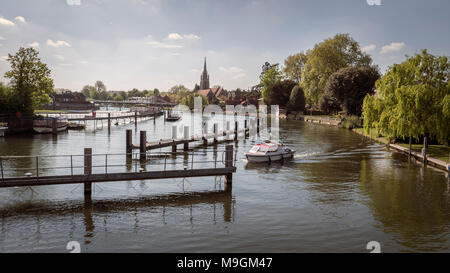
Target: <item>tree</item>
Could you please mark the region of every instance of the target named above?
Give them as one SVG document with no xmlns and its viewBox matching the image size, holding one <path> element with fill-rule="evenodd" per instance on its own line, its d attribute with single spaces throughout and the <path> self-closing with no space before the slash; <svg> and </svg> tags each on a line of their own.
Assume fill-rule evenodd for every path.
<svg viewBox="0 0 450 273">
<path fill-rule="evenodd" d="M 364 98 L 367 94 L 373 94 L 376 81 L 379 79 L 380 75 L 377 68 L 373 67 L 348 67 L 341 69 L 330 76 L 325 87 L 325 95 L 321 98 L 324 100 L 330 99 L 328 103 L 334 100 L 338 103 L 339 107 L 348 114 L 353 115 L 361 115 L 361 109 Z"/>
<path fill-rule="evenodd" d="M 197 84 L 196 83 L 193 90 L 194 92 L 200 90 L 200 86 Z"/>
<path fill-rule="evenodd" d="M 88 98 L 92 98 L 91 95 L 92 93 L 93 95 L 96 91 L 96 88 L 94 86 L 86 85 L 82 88 L 81 92 L 84 96 Z"/>
<path fill-rule="evenodd" d="M 95 86 L 95 90 L 96 88 L 97 92 L 101 93 L 103 92 L 107 92 L 107 89 L 105 85 L 102 81 L 96 81 Z"/>
<path fill-rule="evenodd" d="M 300 83 L 301 79 L 301 74 L 304 67 L 307 61 L 307 54 L 306 54 L 302 52 L 287 57 L 284 62 L 284 71 L 286 78 L 294 81 L 298 83 Z"/>
<path fill-rule="evenodd" d="M 362 52 L 359 44 L 348 34 L 338 34 L 331 38 L 327 39 L 320 43 L 315 45 L 313 49 L 308 52 L 307 57 L 307 61 L 304 67 L 302 75 L 301 84 L 304 90 L 307 102 L 312 105 L 318 105 L 319 102 L 324 92 L 326 83 L 329 77 L 340 69 L 351 66 L 371 66 L 372 60 L 370 56 Z"/>
<path fill-rule="evenodd" d="M 262 91 L 262 96 L 264 100 L 265 103 L 270 104 L 272 103 L 271 98 L 272 100 L 272 96 L 270 94 L 270 90 L 274 84 L 280 81 L 281 79 L 281 73 L 278 68 L 277 66 L 274 66 L 265 71 L 264 71 L 263 75 L 261 79 L 261 85 L 263 86 Z"/>
<path fill-rule="evenodd" d="M 305 100 L 304 93 L 301 87 L 297 85 L 292 89 L 289 99 L 288 106 L 289 107 L 287 107 L 289 111 L 304 111 L 305 109 Z"/>
<path fill-rule="evenodd" d="M 176 94 L 179 92 L 187 92 L 190 90 L 183 85 L 176 85 L 172 87 L 171 86 L 170 92 Z"/>
<path fill-rule="evenodd" d="M 279 81 L 269 87 L 265 93 L 266 97 L 264 100 L 267 101 L 268 104 L 273 105 L 279 105 L 280 107 L 284 107 L 288 104 L 292 89 L 297 85 L 294 81 L 288 80 L 282 80 L 284 81 Z"/>
<path fill-rule="evenodd" d="M 153 95 L 158 96 L 160 93 L 159 89 L 157 88 L 156 87 L 153 91 Z"/>
<path fill-rule="evenodd" d="M 379 132 L 391 138 L 400 138 L 411 137 L 415 138 L 424 137 L 424 146 L 426 150 L 429 136 L 442 143 L 448 145 L 450 134 L 450 112 L 449 107 L 450 86 L 449 82 L 450 72 L 450 62 L 447 56 L 434 56 L 423 50 L 420 54 L 416 54 L 400 64 L 393 65 L 385 75 L 376 83 L 377 91 L 376 96 L 367 96 L 364 100 L 363 107 L 364 127 L 367 132 L 371 127 L 375 126 Z"/>
<path fill-rule="evenodd" d="M 40 107 L 43 103 L 49 103 L 52 101 L 49 95 L 53 92 L 53 80 L 50 76 L 51 72 L 47 65 L 42 62 L 38 56 L 38 51 L 33 48 L 25 48 L 21 47 L 15 55 L 8 54 L 8 58 L 7 60 L 11 66 L 11 70 L 5 73 L 5 78 L 10 79 L 10 85 L 13 91 L 17 103 L 15 111 L 30 114 L 32 114 L 36 108 Z"/>
</svg>

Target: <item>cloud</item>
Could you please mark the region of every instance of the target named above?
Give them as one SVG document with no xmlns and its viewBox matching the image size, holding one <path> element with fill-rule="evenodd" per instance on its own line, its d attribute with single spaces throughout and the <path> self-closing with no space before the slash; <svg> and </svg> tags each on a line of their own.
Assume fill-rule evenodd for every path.
<svg viewBox="0 0 450 273">
<path fill-rule="evenodd" d="M 381 52 L 379 53 L 383 54 L 398 51 L 404 48 L 407 45 L 403 42 L 392 42 L 391 44 L 383 46 Z"/>
<path fill-rule="evenodd" d="M 68 63 L 63 63 L 61 64 L 60 65 L 60 66 L 69 67 L 73 65 L 74 64 Z"/>
<path fill-rule="evenodd" d="M 1 36 L 0 35 L 0 40 L 4 40 L 5 38 Z"/>
<path fill-rule="evenodd" d="M 0 25 L 11 26 L 15 26 L 15 23 L 2 17 L 0 17 Z"/>
<path fill-rule="evenodd" d="M 86 61 L 80 61 L 81 64 L 88 64 L 90 62 Z"/>
<path fill-rule="evenodd" d="M 183 38 L 188 39 L 200 39 L 200 37 L 194 34 L 188 34 L 183 36 L 185 37 Z"/>
<path fill-rule="evenodd" d="M 65 59 L 63 55 L 56 54 L 54 55 L 58 60 L 63 61 Z"/>
<path fill-rule="evenodd" d="M 66 0 L 66 3 L 70 6 L 77 6 L 81 5 L 81 0 Z"/>
<path fill-rule="evenodd" d="M 376 49 L 376 45 L 372 44 L 362 47 L 361 51 L 362 50 L 364 52 L 368 52 L 372 51 Z"/>
<path fill-rule="evenodd" d="M 193 34 L 187 34 L 181 35 L 177 33 L 170 33 L 166 38 L 166 40 L 181 40 L 185 39 L 192 40 L 197 40 L 201 38 L 197 35 Z"/>
<path fill-rule="evenodd" d="M 210 54 L 216 54 L 216 51 L 212 50 L 208 50 L 207 53 Z"/>
<path fill-rule="evenodd" d="M 71 47 L 71 45 L 65 41 L 60 41 L 62 40 L 56 41 L 56 42 L 50 39 L 48 40 L 47 41 L 47 45 L 54 47 L 58 47 L 63 46 Z"/>
<path fill-rule="evenodd" d="M 237 67 L 231 66 L 233 67 L 226 68 L 221 66 L 220 68 L 219 66 L 219 70 L 223 72 L 230 73 L 239 73 L 244 72 L 244 69 Z"/>
<path fill-rule="evenodd" d="M 179 49 L 184 47 L 180 45 L 178 45 L 163 43 L 155 41 L 150 41 L 152 42 L 147 42 L 146 44 L 150 45 L 156 48 L 160 48 L 173 49 Z"/>
<path fill-rule="evenodd" d="M 15 16 L 15 20 L 21 22 L 22 23 L 26 23 L 26 22 L 25 18 L 21 16 L 17 16 L 16 18 Z"/>
<path fill-rule="evenodd" d="M 199 73 L 202 72 L 198 69 L 191 69 L 188 71 L 195 73 Z"/>
<path fill-rule="evenodd" d="M 167 37 L 166 39 L 171 40 L 180 40 L 184 38 L 180 35 L 181 34 L 176 33 L 170 33 Z"/>
<path fill-rule="evenodd" d="M 8 56 L 0 56 L 0 60 L 3 61 L 7 61 Z"/>
<path fill-rule="evenodd" d="M 28 46 L 31 47 L 35 47 L 33 48 L 39 47 L 39 43 L 35 41 L 36 42 L 29 43 Z"/>
<path fill-rule="evenodd" d="M 246 77 L 246 74 L 244 73 L 240 73 L 232 77 L 232 79 L 238 79 Z"/>
</svg>

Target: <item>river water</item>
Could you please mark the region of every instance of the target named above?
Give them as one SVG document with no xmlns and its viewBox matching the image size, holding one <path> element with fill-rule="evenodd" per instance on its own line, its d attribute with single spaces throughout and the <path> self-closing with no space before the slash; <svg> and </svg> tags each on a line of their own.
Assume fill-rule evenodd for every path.
<svg viewBox="0 0 450 273">
<path fill-rule="evenodd" d="M 237 171 L 233 176 L 232 192 L 225 191 L 222 179 L 213 177 L 100 183 L 93 186 L 92 204 L 84 204 L 82 186 L 66 185 L 0 189 L 0 252 L 68 252 L 65 247 L 69 241 L 79 241 L 82 252 L 368 252 L 365 245 L 370 241 L 379 241 L 382 252 L 450 252 L 450 184 L 444 172 L 423 166 L 403 155 L 345 129 L 296 121 L 281 122 L 279 134 L 282 142 L 296 150 L 297 154 L 293 160 L 269 165 L 248 164 L 244 159 L 244 154 L 257 141 L 256 137 L 237 142 Z M 125 129 L 133 129 L 134 144 L 139 142 L 139 130 L 147 130 L 148 140 L 170 137 L 172 124 L 166 124 L 160 116 L 155 123 L 151 120 L 140 122 L 136 132 L 134 123 L 114 125 L 109 134 L 106 125 L 95 130 L 90 125 L 86 131 L 71 131 L 54 136 L 50 135 L 31 135 L 0 138 L 0 155 L 55 155 L 82 154 L 85 147 L 92 147 L 94 153 L 125 153 Z M 220 144 L 216 147 L 198 148 L 200 158 L 211 161 L 220 154 L 226 144 Z M 49 159 L 41 164 L 45 167 L 61 165 L 65 159 Z M 34 164 L 30 158 L 13 163 L 14 167 L 30 167 Z M 109 159 L 110 164 L 123 161 L 123 155 Z M 175 124 L 179 125 L 189 122 L 183 119 Z M 93 160 L 100 163 L 103 156 Z M 60 171 L 48 169 L 48 173 Z M 172 161 L 183 160 L 182 156 Z M 153 163 L 162 162 L 156 158 Z"/>
</svg>

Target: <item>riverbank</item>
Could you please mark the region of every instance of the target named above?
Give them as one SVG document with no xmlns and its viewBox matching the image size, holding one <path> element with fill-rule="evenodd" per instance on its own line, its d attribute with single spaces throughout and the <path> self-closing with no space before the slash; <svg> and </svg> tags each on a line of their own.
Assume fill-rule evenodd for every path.
<svg viewBox="0 0 450 273">
<path fill-rule="evenodd" d="M 351 130 L 352 131 L 363 136 L 368 137 L 378 142 L 385 144 L 394 149 L 405 154 L 410 155 L 421 162 L 424 162 L 424 157 L 420 152 L 423 146 L 424 145 L 413 145 L 413 148 L 410 152 L 409 148 L 409 144 L 399 143 L 390 143 L 386 138 L 377 136 L 374 133 L 368 134 L 365 133 L 363 128 L 356 128 Z M 442 170 L 449 171 L 449 160 L 448 158 L 449 148 L 442 145 L 429 145 L 428 153 L 426 157 L 427 164 L 428 164 Z M 445 159 L 445 153 L 448 156 Z"/>
</svg>

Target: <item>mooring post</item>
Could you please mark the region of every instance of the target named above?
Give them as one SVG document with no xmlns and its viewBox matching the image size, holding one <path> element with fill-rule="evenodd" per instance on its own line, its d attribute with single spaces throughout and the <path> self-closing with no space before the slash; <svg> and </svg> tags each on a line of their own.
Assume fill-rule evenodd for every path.
<svg viewBox="0 0 450 273">
<path fill-rule="evenodd" d="M 145 161 L 146 159 L 146 146 L 147 140 L 146 135 L 146 131 L 140 131 L 140 159 L 141 161 Z"/>
<path fill-rule="evenodd" d="M 84 174 L 89 176 L 90 175 L 92 174 L 92 148 L 85 148 L 84 151 Z M 90 182 L 84 182 L 84 196 L 86 201 L 90 200 L 91 199 L 92 187 L 92 183 Z"/>
<path fill-rule="evenodd" d="M 233 145 L 227 145 L 225 151 L 225 166 L 226 168 L 230 168 L 233 167 Z M 225 180 L 227 184 L 231 184 L 232 182 L 232 173 L 230 173 L 226 175 Z"/>
<path fill-rule="evenodd" d="M 244 135 L 246 139 L 248 136 L 249 127 L 248 124 L 248 120 L 245 116 L 244 125 Z"/>
<path fill-rule="evenodd" d="M 108 131 L 110 131 L 111 127 L 111 113 L 108 112 Z"/>
<path fill-rule="evenodd" d="M 184 146 L 184 151 L 188 151 L 189 147 L 189 126 L 184 126 L 184 141 L 185 139 Z"/>
<path fill-rule="evenodd" d="M 175 145 L 175 141 L 177 138 L 177 126 L 173 125 L 175 126 L 172 126 L 172 139 L 174 144 L 172 146 L 172 153 L 176 153 L 177 147 L 176 143 Z"/>
<path fill-rule="evenodd" d="M 213 127 L 214 139 L 214 143 L 217 143 L 218 141 L 218 124 L 216 123 L 214 123 Z"/>
<path fill-rule="evenodd" d="M 57 120 L 54 116 L 54 118 L 52 118 L 52 134 L 56 135 L 57 133 Z"/>
<path fill-rule="evenodd" d="M 127 157 L 131 157 L 132 155 L 132 150 L 133 146 L 132 141 L 132 131 L 131 129 L 127 129 L 126 132 L 126 151 Z"/>
<path fill-rule="evenodd" d="M 206 122 L 204 122 L 203 133 L 203 145 L 206 146 L 208 145 L 208 141 L 207 137 L 208 131 L 208 123 Z"/>
<path fill-rule="evenodd" d="M 138 114 L 137 116 L 137 111 L 135 111 L 135 123 L 137 126 L 137 120 Z"/>
<path fill-rule="evenodd" d="M 235 121 L 234 136 L 234 140 L 238 140 L 238 121 Z"/>
</svg>

